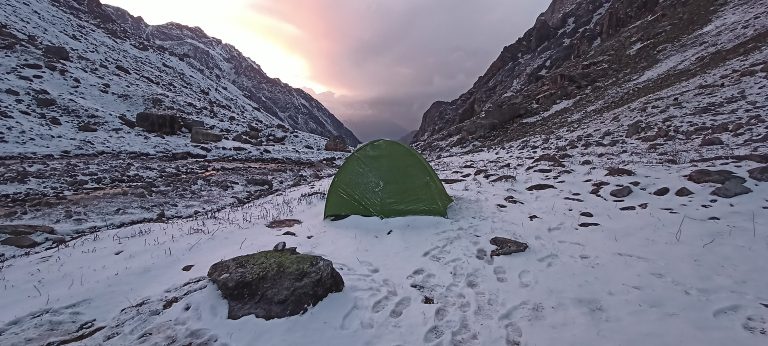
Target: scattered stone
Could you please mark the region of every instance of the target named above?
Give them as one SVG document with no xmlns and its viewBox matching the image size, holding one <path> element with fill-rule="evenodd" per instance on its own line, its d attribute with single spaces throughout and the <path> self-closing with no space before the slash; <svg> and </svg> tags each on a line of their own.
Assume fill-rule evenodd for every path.
<svg viewBox="0 0 768 346">
<path fill-rule="evenodd" d="M 754 180 L 761 182 L 768 182 L 768 166 L 761 166 L 763 167 L 759 167 L 748 170 L 749 177 Z"/>
<path fill-rule="evenodd" d="M 287 245 L 286 244 L 285 242 L 278 242 L 273 248 L 274 251 L 281 251 L 285 249 Z"/>
<path fill-rule="evenodd" d="M 556 187 L 550 184 L 534 184 L 536 185 L 532 185 L 525 189 L 528 191 L 539 191 L 551 189 L 556 189 Z"/>
<path fill-rule="evenodd" d="M 49 226 L 35 225 L 18 225 L 12 224 L 10 225 L 0 225 L 0 234 L 3 234 L 11 236 L 25 236 L 32 235 L 39 232 L 47 234 L 52 235 L 56 234 L 55 229 Z"/>
<path fill-rule="evenodd" d="M 41 108 L 48 108 L 56 105 L 57 103 L 58 102 L 54 99 L 49 97 L 41 96 L 37 96 L 33 99 L 35 100 L 37 106 Z"/>
<path fill-rule="evenodd" d="M 631 170 L 625 168 L 615 167 L 609 167 L 611 168 L 607 168 L 607 171 L 606 176 L 616 177 L 623 176 L 635 176 L 635 172 Z"/>
<path fill-rule="evenodd" d="M 530 215 L 529 218 L 530 221 L 532 221 L 536 219 L 537 219 L 541 218 L 536 215 Z"/>
<path fill-rule="evenodd" d="M 692 191 L 685 187 L 680 187 L 675 193 L 676 196 L 681 197 L 686 197 L 694 194 Z"/>
<path fill-rule="evenodd" d="M 662 187 L 653 192 L 652 194 L 656 196 L 665 196 L 671 191 L 670 188 L 666 187 Z"/>
<path fill-rule="evenodd" d="M 44 56 L 50 59 L 69 61 L 70 59 L 70 53 L 66 48 L 62 46 L 47 45 L 43 47 L 42 52 Z"/>
<path fill-rule="evenodd" d="M 272 181 L 268 179 L 262 178 L 246 178 L 245 181 L 248 184 L 254 186 L 266 187 L 267 189 L 272 190 L 274 186 Z"/>
<path fill-rule="evenodd" d="M 516 179 L 514 176 L 510 175 L 502 175 L 490 181 L 492 183 L 508 181 L 515 181 Z"/>
<path fill-rule="evenodd" d="M 78 126 L 78 131 L 83 132 L 97 132 L 98 130 L 94 125 L 87 123 L 85 123 Z"/>
<path fill-rule="evenodd" d="M 13 236 L 3 239 L 0 243 L 1 245 L 12 246 L 18 248 L 28 249 L 29 248 L 33 248 L 41 244 L 36 241 L 28 236 Z"/>
<path fill-rule="evenodd" d="M 197 127 L 192 129 L 191 136 L 191 142 L 196 144 L 200 144 L 215 143 L 220 142 L 224 139 L 223 135 L 210 131 L 204 129 L 199 127 Z"/>
<path fill-rule="evenodd" d="M 229 305 L 228 318 L 235 320 L 251 315 L 268 320 L 298 315 L 306 312 L 308 308 L 316 305 L 330 294 L 343 291 L 344 282 L 341 276 L 330 261 L 319 256 L 300 254 L 294 248 L 278 251 L 272 250 L 237 257 L 219 262 L 210 267 L 208 276 L 217 286 Z"/>
<path fill-rule="evenodd" d="M 590 218 L 594 217 L 593 213 L 589 212 L 582 212 L 581 211 L 580 216 Z"/>
<path fill-rule="evenodd" d="M 633 190 L 629 186 L 625 186 L 618 189 L 613 190 L 609 193 L 612 197 L 617 198 L 624 198 L 632 194 Z"/>
<path fill-rule="evenodd" d="M 295 233 L 291 231 L 286 231 L 280 235 L 287 236 L 292 236 L 296 237 L 297 236 L 296 233 Z"/>
<path fill-rule="evenodd" d="M 434 299 L 428 296 L 424 296 L 423 301 L 422 299 L 423 304 L 429 304 L 427 305 L 435 304 L 435 303 Z"/>
<path fill-rule="evenodd" d="M 47 119 L 50 124 L 53 125 L 57 126 L 61 126 L 62 124 L 61 120 L 58 117 L 52 116 Z"/>
<path fill-rule="evenodd" d="M 12 96 L 16 96 L 17 97 L 21 95 L 21 93 L 20 92 L 10 88 L 7 88 L 3 91 L 7 94 Z"/>
<path fill-rule="evenodd" d="M 754 191 L 749 188 L 745 186 L 737 180 L 730 180 L 718 188 L 717 188 L 712 191 L 711 194 L 719 197 L 726 198 L 731 198 L 742 195 L 750 193 Z"/>
<path fill-rule="evenodd" d="M 141 128 L 150 133 L 158 133 L 171 135 L 176 134 L 181 130 L 182 126 L 181 119 L 177 115 L 165 113 L 140 112 L 136 116 L 135 126 Z"/>
<path fill-rule="evenodd" d="M 513 196 L 508 196 L 504 198 L 505 202 L 509 203 L 510 204 L 524 204 L 524 203 L 518 200 Z"/>
<path fill-rule="evenodd" d="M 624 206 L 626 207 L 621 207 L 620 210 L 623 211 L 633 211 L 637 209 L 635 206 Z"/>
<path fill-rule="evenodd" d="M 508 255 L 516 253 L 525 252 L 528 248 L 528 244 L 507 238 L 501 237 L 494 237 L 490 240 L 490 244 L 496 246 L 497 248 L 491 251 L 490 256 L 492 257 L 504 255 Z"/>
<path fill-rule="evenodd" d="M 531 163 L 548 162 L 553 166 L 558 167 L 565 167 L 561 160 L 554 155 L 552 154 L 542 154 Z"/>
<path fill-rule="evenodd" d="M 578 224 L 580 225 L 578 226 L 584 228 L 600 226 L 600 224 L 598 223 L 586 222 Z"/>
<path fill-rule="evenodd" d="M 302 221 L 295 219 L 280 219 L 278 220 L 274 220 L 270 222 L 265 226 L 268 228 L 274 229 L 281 228 L 288 228 L 293 227 L 297 225 L 302 224 Z"/>
<path fill-rule="evenodd" d="M 718 146 L 723 145 L 725 144 L 723 140 L 720 137 L 714 136 L 710 137 L 707 137 L 702 139 L 699 145 L 700 146 L 704 147 L 709 146 Z"/>
<path fill-rule="evenodd" d="M 186 266 L 182 267 L 182 271 L 187 272 L 188 272 L 195 266 L 193 265 L 184 265 Z"/>
<path fill-rule="evenodd" d="M 720 184 L 724 184 L 729 181 L 734 180 L 738 181 L 741 184 L 745 183 L 747 180 L 734 174 L 734 172 L 727 170 L 717 170 L 713 171 L 708 169 L 698 169 L 688 174 L 688 180 L 695 183 L 699 184 L 708 183 Z"/>
<path fill-rule="evenodd" d="M 345 140 L 342 136 L 332 136 L 326 143 L 324 147 L 325 151 L 342 152 L 350 152 L 349 148 Z"/>
<path fill-rule="evenodd" d="M 441 179 L 441 182 L 444 184 L 449 185 L 465 181 L 465 179 Z"/>
</svg>

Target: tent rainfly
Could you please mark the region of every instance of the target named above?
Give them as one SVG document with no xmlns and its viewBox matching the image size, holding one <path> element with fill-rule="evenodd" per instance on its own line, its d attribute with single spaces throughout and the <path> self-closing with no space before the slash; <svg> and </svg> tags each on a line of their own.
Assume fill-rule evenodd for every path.
<svg viewBox="0 0 768 346">
<path fill-rule="evenodd" d="M 336 174 L 328 191 L 323 218 L 353 215 L 370 216 L 385 218 L 419 215 L 447 217 L 447 206 L 453 201 L 446 191 L 433 169 L 421 155 L 411 148 L 395 141 L 385 140 L 375 140 L 360 147 L 348 157 Z"/>
</svg>

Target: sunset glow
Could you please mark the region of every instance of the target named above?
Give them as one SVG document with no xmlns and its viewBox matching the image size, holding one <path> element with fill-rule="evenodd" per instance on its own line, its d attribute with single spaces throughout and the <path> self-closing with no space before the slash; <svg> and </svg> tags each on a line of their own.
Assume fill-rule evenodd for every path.
<svg viewBox="0 0 768 346">
<path fill-rule="evenodd" d="M 310 88 L 318 92 L 329 91 L 329 88 L 312 79 L 310 66 L 305 59 L 281 42 L 280 37 L 303 35 L 298 29 L 286 23 L 261 15 L 250 8 L 254 0 L 209 1 L 201 0 L 103 0 L 104 3 L 124 8 L 134 15 L 143 17 L 149 24 L 161 24 L 172 21 L 191 26 L 199 26 L 209 35 L 220 39 L 235 46 L 245 54 L 259 64 L 270 77 L 277 78 L 293 86 Z"/>
</svg>

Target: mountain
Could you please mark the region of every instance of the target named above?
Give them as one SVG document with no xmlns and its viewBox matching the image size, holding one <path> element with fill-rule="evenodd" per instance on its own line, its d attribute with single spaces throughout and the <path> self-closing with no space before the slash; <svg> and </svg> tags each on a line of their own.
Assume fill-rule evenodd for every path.
<svg viewBox="0 0 768 346">
<path fill-rule="evenodd" d="M 467 92 L 451 102 L 437 101 L 427 110 L 414 140 L 418 148 L 428 151 L 439 151 L 443 148 L 503 145 L 518 140 L 542 137 L 541 141 L 566 149 L 587 146 L 609 146 L 613 143 L 624 142 L 646 145 L 651 149 L 698 148 L 701 140 L 716 135 L 727 146 L 751 151 L 764 149 L 767 141 L 764 112 L 768 105 L 766 95 L 768 65 L 768 2 L 763 0 L 665 0 L 554 0 L 529 31 L 506 48 Z M 585 136 L 600 137 L 588 143 Z"/>
<path fill-rule="evenodd" d="M 75 153 L 134 151 L 149 152 L 168 152 L 182 149 L 199 150 L 189 144 L 189 137 L 178 135 L 198 126 L 223 135 L 225 142 L 249 134 L 251 138 L 240 142 L 273 142 L 299 147 L 310 146 L 317 147 L 322 137 L 343 136 L 350 145 L 360 143 L 356 136 L 321 104 L 304 91 L 267 76 L 257 64 L 240 53 L 236 48 L 206 34 L 200 29 L 175 23 L 153 26 L 119 8 L 103 5 L 97 0 L 32 0 L 23 2 L 9 1 L 0 2 L 0 10 L 4 15 L 0 23 L 0 103 L 3 107 L 0 111 L 0 155 L 70 152 Z M 142 112 L 148 114 L 149 128 L 168 125 L 161 135 L 152 135 L 140 130 L 142 120 L 136 117 Z"/>
</svg>

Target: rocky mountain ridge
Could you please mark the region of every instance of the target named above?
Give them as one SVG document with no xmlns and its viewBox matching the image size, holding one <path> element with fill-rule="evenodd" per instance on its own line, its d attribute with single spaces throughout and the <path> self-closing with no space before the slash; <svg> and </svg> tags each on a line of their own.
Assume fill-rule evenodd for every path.
<svg viewBox="0 0 768 346">
<path fill-rule="evenodd" d="M 766 137 L 765 118 L 768 63 L 768 2 L 763 0 L 709 0 L 705 1 L 665 0 L 626 1 L 622 0 L 555 0 L 530 29 L 512 45 L 505 47 L 498 58 L 467 92 L 451 102 L 436 101 L 424 114 L 422 124 L 414 139 L 417 147 L 427 151 L 442 151 L 441 148 L 505 145 L 519 140 L 545 143 L 557 139 L 551 146 L 568 149 L 611 146 L 611 142 L 634 142 L 639 150 L 647 145 L 662 156 L 672 147 L 707 151 L 700 143 L 708 137 L 721 135 L 725 146 L 745 153 L 765 149 Z M 601 139 L 585 144 L 585 134 Z"/>
<path fill-rule="evenodd" d="M 238 151 L 262 155 L 276 150 L 266 149 L 260 145 L 280 145 L 299 156 L 301 151 L 320 149 L 325 141 L 322 137 L 342 136 L 350 145 L 359 143 L 356 137 L 322 105 L 305 92 L 266 75 L 257 64 L 244 56 L 232 46 L 210 37 L 201 30 L 174 23 L 152 26 L 120 9 L 102 4 L 97 0 L 33 0 L 21 2 L 2 2 L 0 12 L 5 14 L 0 22 L 0 86 L 0 102 L 3 106 L 0 119 L 0 156 L 55 153 L 90 154 L 98 151 L 111 152 L 135 151 L 148 153 L 186 151 L 226 155 L 238 147 Z M 189 133 L 194 126 L 222 135 L 222 143 L 207 146 L 193 145 L 187 137 L 176 133 Z M 155 135 L 136 122 L 138 113 L 161 115 L 152 119 L 171 119 L 170 130 Z"/>
</svg>

